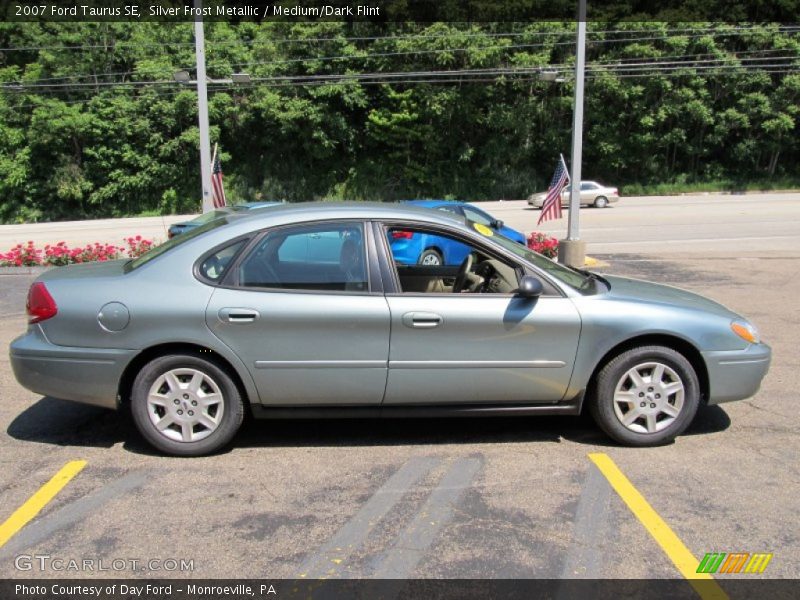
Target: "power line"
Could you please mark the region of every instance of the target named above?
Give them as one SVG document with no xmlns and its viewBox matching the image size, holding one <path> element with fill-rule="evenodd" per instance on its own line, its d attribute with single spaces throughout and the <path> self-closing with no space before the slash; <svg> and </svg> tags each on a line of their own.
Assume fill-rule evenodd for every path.
<svg viewBox="0 0 800 600">
<path fill-rule="evenodd" d="M 598 61 L 593 61 L 588 64 L 595 64 L 618 63 L 621 61 L 642 60 L 654 60 L 671 59 L 709 57 L 724 58 L 733 60 L 755 54 L 760 54 L 776 52 L 785 52 L 789 49 L 783 48 L 768 48 L 755 50 L 730 52 L 722 50 L 721 51 L 730 53 L 726 56 L 720 56 L 715 53 L 700 53 L 676 55 L 666 55 L 650 57 L 632 57 L 610 58 Z M 104 78 L 118 75 L 126 76 L 138 73 L 132 69 L 127 71 L 68 75 L 43 78 L 29 81 L 19 82 L 25 85 L 34 85 L 40 82 L 81 79 L 90 79 L 100 77 Z M 551 68 L 562 66 L 565 64 L 549 64 L 540 66 Z"/>
</svg>

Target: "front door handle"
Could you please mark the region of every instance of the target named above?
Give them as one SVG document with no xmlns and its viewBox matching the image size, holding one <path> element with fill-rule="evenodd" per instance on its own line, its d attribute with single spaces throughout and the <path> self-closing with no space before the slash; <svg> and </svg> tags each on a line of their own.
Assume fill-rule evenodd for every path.
<svg viewBox="0 0 800 600">
<path fill-rule="evenodd" d="M 247 308 L 221 308 L 218 313 L 219 317 L 223 322 L 238 323 L 252 323 L 260 317 L 260 313 L 256 310 Z"/>
<path fill-rule="evenodd" d="M 408 327 L 415 328 L 428 329 L 437 327 L 443 323 L 443 318 L 439 315 L 435 313 L 425 312 L 410 312 L 404 314 L 402 318 L 403 324 Z"/>
</svg>

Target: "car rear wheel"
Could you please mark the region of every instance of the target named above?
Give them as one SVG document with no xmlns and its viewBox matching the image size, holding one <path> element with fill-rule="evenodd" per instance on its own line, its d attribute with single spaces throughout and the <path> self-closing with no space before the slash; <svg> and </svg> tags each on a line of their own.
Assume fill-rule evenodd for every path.
<svg viewBox="0 0 800 600">
<path fill-rule="evenodd" d="M 608 204 L 608 200 L 606 197 L 600 196 L 595 199 L 594 203 L 594 207 L 599 208 L 603 208 L 607 206 Z"/>
<path fill-rule="evenodd" d="M 688 427 L 695 415 L 699 404 L 700 392 L 698 377 L 689 361 L 675 350 L 662 346 L 645 346 L 631 349 L 615 357 L 604 366 L 597 377 L 594 397 L 590 403 L 590 410 L 597 424 L 612 438 L 621 443 L 632 446 L 656 446 L 671 442 Z"/>
<path fill-rule="evenodd" d="M 192 355 L 171 355 L 157 358 L 146 364 L 135 378 L 131 396 L 131 409 L 135 424 L 145 439 L 158 450 L 169 454 L 181 456 L 198 456 L 208 454 L 218 450 L 229 443 L 240 427 L 244 416 L 244 408 L 241 396 L 235 383 L 227 373 L 213 362 Z"/>
<path fill-rule="evenodd" d="M 426 249 L 420 256 L 417 264 L 432 266 L 438 266 L 443 264 L 443 259 L 441 255 L 437 250 L 433 249 Z"/>
</svg>

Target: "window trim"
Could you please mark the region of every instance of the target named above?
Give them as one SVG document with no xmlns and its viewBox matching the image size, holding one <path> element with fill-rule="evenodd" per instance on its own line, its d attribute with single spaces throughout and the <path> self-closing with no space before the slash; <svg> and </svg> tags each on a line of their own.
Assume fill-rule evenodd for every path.
<svg viewBox="0 0 800 600">
<path fill-rule="evenodd" d="M 270 234 L 284 229 L 343 223 L 351 223 L 361 225 L 364 241 L 365 260 L 370 262 L 369 241 L 371 233 L 368 226 L 368 221 L 362 218 L 339 218 L 287 223 L 278 225 L 247 234 L 253 236 L 250 242 L 239 252 L 228 273 L 217 287 L 238 291 L 322 295 L 356 295 L 360 296 L 377 295 L 383 295 L 383 285 L 373 286 L 374 281 L 369 263 L 366 265 L 367 285 L 367 290 L 363 291 L 347 290 L 317 290 L 280 288 L 265 286 L 242 286 L 239 279 L 239 268 L 243 260 Z M 380 290 L 376 291 L 377 286 Z"/>
</svg>

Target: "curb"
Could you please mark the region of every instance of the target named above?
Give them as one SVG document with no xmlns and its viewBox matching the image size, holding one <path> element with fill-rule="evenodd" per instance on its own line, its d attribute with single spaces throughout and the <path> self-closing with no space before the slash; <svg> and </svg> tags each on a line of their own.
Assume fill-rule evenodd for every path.
<svg viewBox="0 0 800 600">
<path fill-rule="evenodd" d="M 35 275 L 37 276 L 55 267 L 49 266 L 44 267 L 40 266 L 35 267 L 0 267 L 0 275 Z"/>
<path fill-rule="evenodd" d="M 585 259 L 584 266 L 589 267 L 607 267 L 611 265 L 609 263 L 586 255 Z"/>
</svg>

